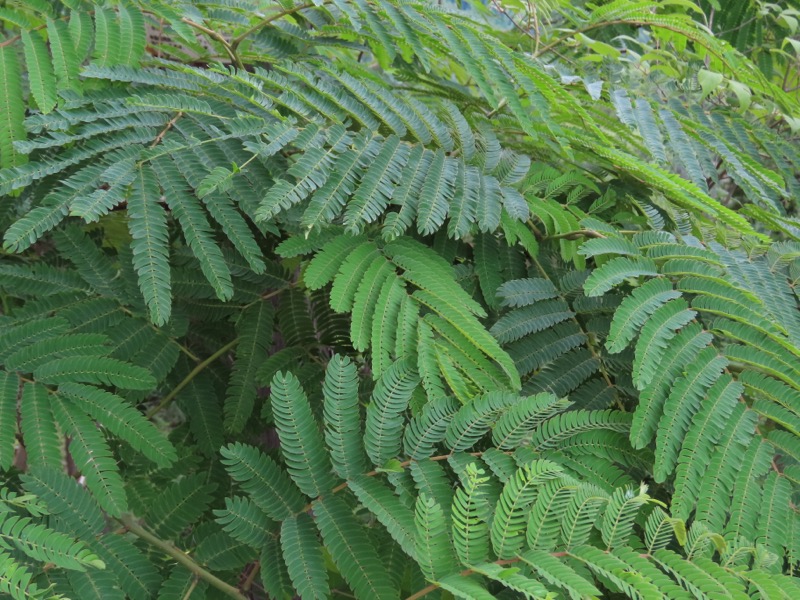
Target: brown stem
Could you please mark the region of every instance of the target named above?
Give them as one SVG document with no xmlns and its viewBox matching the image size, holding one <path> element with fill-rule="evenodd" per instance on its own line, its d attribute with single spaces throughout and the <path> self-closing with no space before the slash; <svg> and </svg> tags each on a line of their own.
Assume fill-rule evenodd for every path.
<svg viewBox="0 0 800 600">
<path fill-rule="evenodd" d="M 150 146 L 150 150 L 155 147 L 162 141 L 164 137 L 174 125 L 184 114 L 182 111 L 178 111 L 173 118 L 169 120 L 162 130 L 158 134 Z"/>
<path fill-rule="evenodd" d="M 413 594 L 405 599 L 408 600 L 417 600 L 434 591 L 440 586 L 437 584 L 431 584 Z"/>
</svg>

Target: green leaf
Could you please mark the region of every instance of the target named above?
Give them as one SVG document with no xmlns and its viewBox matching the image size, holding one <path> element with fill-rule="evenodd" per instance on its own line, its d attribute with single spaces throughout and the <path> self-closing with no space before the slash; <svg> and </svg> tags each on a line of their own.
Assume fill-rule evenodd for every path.
<svg viewBox="0 0 800 600">
<path fill-rule="evenodd" d="M 399 593 L 392 584 L 390 578 L 362 526 L 356 519 L 347 505 L 337 496 L 328 496 L 314 502 L 313 507 L 317 525 L 333 560 L 342 575 L 358 599 L 391 600 L 397 598 Z"/>
<path fill-rule="evenodd" d="M 73 570 L 84 571 L 89 567 L 102 569 L 106 565 L 86 547 L 83 542 L 76 541 L 69 536 L 32 522 L 29 517 L 11 516 L 7 513 L 0 513 L 0 544 L 7 547 L 11 544 L 31 558 L 40 562 L 50 562 L 56 567 Z"/>
<path fill-rule="evenodd" d="M 225 427 L 228 432 L 240 432 L 252 414 L 257 394 L 256 373 L 268 355 L 267 350 L 272 343 L 274 314 L 273 306 L 267 302 L 258 302 L 241 312 L 236 324 L 236 329 L 239 341 L 236 348 L 236 357 L 229 381 L 224 405 Z"/>
<path fill-rule="evenodd" d="M 414 517 L 411 511 L 405 507 L 396 495 L 376 478 L 365 475 L 360 475 L 348 480 L 348 486 L 363 505 L 371 511 L 384 526 L 392 537 L 409 556 L 416 558 L 414 538 L 415 529 L 414 522 Z"/>
<path fill-rule="evenodd" d="M 17 402 L 21 382 L 17 376 L 0 370 L 0 469 L 7 471 L 14 460 L 17 429 Z"/>
<path fill-rule="evenodd" d="M 47 19 L 47 29 L 53 61 L 54 69 L 58 82 L 58 91 L 68 90 L 80 93 L 81 89 L 78 80 L 78 75 L 80 64 L 70 32 L 66 23 L 60 20 Z"/>
<path fill-rule="evenodd" d="M 421 570 L 428 580 L 437 580 L 456 570 L 457 566 L 451 542 L 447 533 L 446 522 L 442 509 L 434 499 L 421 494 L 416 501 L 415 519 L 416 529 L 415 555 Z"/>
<path fill-rule="evenodd" d="M 163 325 L 169 320 L 171 312 L 171 294 L 167 221 L 165 211 L 159 203 L 160 196 L 157 181 L 151 170 L 147 168 L 140 168 L 136 175 L 127 205 L 130 222 L 129 226 L 132 239 L 131 243 L 133 266 L 137 273 L 139 286 L 149 310 L 151 320 L 157 325 Z"/>
<path fill-rule="evenodd" d="M 68 383 L 59 385 L 58 393 L 66 396 L 75 404 L 113 433 L 130 444 L 134 449 L 141 452 L 161 467 L 168 466 L 177 460 L 177 453 L 173 446 L 160 431 L 129 403 L 119 396 L 98 388 L 78 383 Z"/>
<path fill-rule="evenodd" d="M 113 10 L 105 8 L 98 8 L 95 12 L 95 39 L 93 55 L 94 60 L 101 66 L 105 67 L 117 64 L 119 64 L 120 48 L 120 33 L 119 24 L 116 18 L 116 14 Z"/>
<path fill-rule="evenodd" d="M 464 564 L 476 564 L 489 559 L 489 525 L 484 516 L 488 514 L 489 508 L 485 485 L 489 480 L 484 471 L 478 468 L 475 463 L 469 463 L 466 468 L 463 487 L 457 489 L 453 498 L 452 513 L 452 535 L 454 547 L 460 561 Z"/>
<path fill-rule="evenodd" d="M 55 396 L 51 400 L 53 415 L 60 425 L 71 438 L 70 451 L 77 468 L 86 478 L 87 486 L 101 507 L 112 516 L 118 516 L 127 511 L 127 501 L 123 481 L 115 460 L 107 443 L 90 418 L 70 404 L 62 401 Z"/>
<path fill-rule="evenodd" d="M 215 484 L 206 482 L 205 474 L 196 474 L 184 477 L 161 490 L 158 496 L 145 515 L 148 525 L 158 537 L 169 539 L 174 539 L 185 529 L 196 522 L 206 511 L 213 499 L 213 492 L 216 488 Z"/>
<path fill-rule="evenodd" d="M 33 372 L 37 381 L 53 384 L 77 382 L 93 384 L 112 385 L 120 388 L 136 390 L 152 390 L 157 383 L 150 372 L 143 368 L 113 358 L 96 356 L 92 357 L 72 356 L 52 360 L 40 366 Z"/>
<path fill-rule="evenodd" d="M 697 73 L 697 79 L 702 89 L 702 97 L 705 98 L 717 90 L 724 79 L 724 77 L 721 73 L 717 73 L 706 69 L 700 69 Z"/>
<path fill-rule="evenodd" d="M 28 466 L 37 467 L 43 466 L 52 467 L 60 466 L 62 462 L 62 439 L 56 429 L 56 421 L 54 417 L 48 396 L 49 390 L 45 386 L 38 383 L 25 383 L 22 391 L 20 407 L 20 427 L 26 449 Z"/>
<path fill-rule="evenodd" d="M 385 372 L 376 385 L 366 412 L 366 422 L 364 438 L 364 445 L 367 454 L 375 466 L 382 467 L 386 461 L 399 455 L 401 446 L 404 420 L 403 415 L 414 390 L 420 383 L 419 377 L 407 361 L 397 361 Z"/>
<path fill-rule="evenodd" d="M 283 548 L 283 554 L 292 582 L 298 593 L 304 599 L 322 599 L 330 597 L 330 591 L 326 567 L 322 549 L 319 542 L 313 520 L 306 514 L 301 514 L 284 520 L 281 526 L 281 544 Z"/>
<path fill-rule="evenodd" d="M 523 466 L 506 482 L 495 510 L 490 532 L 492 544 L 495 552 L 499 558 L 509 558 L 515 555 L 523 546 L 525 539 L 525 528 L 527 521 L 527 510 L 535 499 L 537 488 L 548 480 L 558 477 L 563 471 L 561 467 L 553 462 L 544 461 L 533 461 Z"/>
<path fill-rule="evenodd" d="M 225 509 L 217 509 L 213 510 L 217 522 L 231 537 L 259 550 L 270 537 L 276 528 L 274 522 L 257 506 L 250 499 L 242 497 L 225 498 Z"/>
<path fill-rule="evenodd" d="M 321 434 L 312 414 L 309 402 L 296 377 L 290 374 L 278 373 L 273 379 L 271 385 L 271 403 L 273 416 L 281 443 L 282 454 L 287 464 L 288 472 L 302 492 L 311 497 L 316 497 L 326 494 L 333 488 L 335 480 L 331 473 L 331 465 L 324 447 Z"/>
<path fill-rule="evenodd" d="M 612 260 L 592 272 L 584 285 L 584 291 L 587 296 L 600 296 L 615 286 L 630 278 L 642 276 L 658 276 L 656 264 L 651 259 L 640 257 L 620 257 Z"/>
<path fill-rule="evenodd" d="M 366 463 L 361 443 L 362 431 L 359 404 L 357 371 L 354 363 L 348 358 L 337 354 L 332 357 L 327 366 L 323 387 L 323 404 L 325 428 L 325 441 L 331 453 L 331 460 L 334 470 L 341 478 L 348 479 L 366 472 Z"/>
<path fill-rule="evenodd" d="M 31 92 L 40 110 L 45 114 L 51 112 L 57 104 L 56 79 L 45 41 L 37 34 L 23 30 L 21 34 L 28 71 L 29 84 Z"/>
<path fill-rule="evenodd" d="M 229 300 L 233 294 L 233 288 L 230 271 L 220 248 L 213 238 L 211 227 L 199 202 L 187 192 L 187 184 L 171 160 L 157 160 L 153 164 L 167 204 L 180 225 L 185 238 L 194 255 L 199 261 L 202 272 L 211 284 L 220 300 Z"/>
<path fill-rule="evenodd" d="M 669 341 L 676 335 L 677 330 L 691 322 L 698 313 L 688 309 L 687 303 L 682 299 L 674 299 L 656 309 L 641 330 L 636 347 L 633 368 L 633 376 L 636 387 L 641 390 L 652 380 L 667 349 Z"/>
<path fill-rule="evenodd" d="M 226 167 L 219 166 L 212 169 L 203 179 L 196 188 L 196 192 L 199 198 L 204 198 L 213 192 L 218 190 L 224 192 L 230 187 L 230 181 L 235 173 Z"/>
<path fill-rule="evenodd" d="M 638 494 L 631 488 L 620 488 L 614 492 L 604 513 L 602 524 L 600 528 L 602 537 L 609 551 L 628 544 L 631 536 L 635 520 L 639 510 L 651 499 L 646 493 L 646 486 L 642 486 Z"/>
<path fill-rule="evenodd" d="M 120 24 L 119 37 L 119 60 L 120 64 L 131 66 L 138 66 L 139 61 L 145 50 L 146 40 L 145 22 L 143 14 L 136 7 L 126 3 L 119 4 L 119 20 Z"/>
<path fill-rule="evenodd" d="M 631 341 L 647 319 L 651 316 L 656 309 L 670 300 L 680 297 L 681 293 L 675 290 L 667 279 L 658 278 L 649 281 L 637 288 L 623 300 L 619 307 L 615 312 L 606 342 L 609 352 L 618 353 Z"/>
<path fill-rule="evenodd" d="M 253 447 L 237 443 L 222 447 L 220 451 L 223 458 L 222 462 L 232 479 L 240 484 L 243 490 L 249 494 L 254 503 L 273 519 L 283 520 L 301 511 L 305 505 L 305 500 L 286 473 L 271 459 Z"/>
<path fill-rule="evenodd" d="M 12 167 L 26 162 L 26 157 L 14 149 L 13 142 L 19 140 L 24 140 L 26 136 L 24 125 L 25 107 L 23 99 L 21 70 L 16 50 L 11 46 L 2 46 L 0 50 L 0 116 L 0 168 Z"/>
</svg>

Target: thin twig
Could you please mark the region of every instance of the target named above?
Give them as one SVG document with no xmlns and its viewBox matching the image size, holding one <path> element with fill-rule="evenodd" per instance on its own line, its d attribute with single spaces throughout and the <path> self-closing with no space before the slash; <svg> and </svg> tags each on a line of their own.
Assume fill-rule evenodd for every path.
<svg viewBox="0 0 800 600">
<path fill-rule="evenodd" d="M 538 10 L 536 7 L 536 3 L 529 3 L 529 10 L 532 11 L 533 18 L 534 40 L 535 45 L 533 54 L 536 55 L 539 51 L 541 40 L 540 24 L 538 14 Z"/>
<path fill-rule="evenodd" d="M 746 20 L 737 26 L 714 34 L 718 37 L 740 30 L 756 20 L 758 19 L 758 15 Z"/>
<path fill-rule="evenodd" d="M 566 35 L 542 47 L 533 57 L 537 58 L 543 54 L 552 51 L 570 38 L 578 34 L 582 34 L 601 27 L 608 27 L 618 25 L 641 26 L 647 26 L 670 31 L 680 34 L 705 48 L 709 54 L 714 56 L 718 59 L 730 70 L 734 71 L 729 61 L 722 55 L 712 50 L 712 48 L 702 43 L 702 41 L 690 35 L 685 31 L 675 27 L 660 23 L 621 19 L 602 22 L 594 23 L 587 26 L 570 32 Z"/>
<path fill-rule="evenodd" d="M 168 121 L 164 128 L 158 134 L 150 146 L 150 150 L 155 147 L 162 141 L 164 137 L 174 125 L 184 114 L 182 111 L 178 111 L 173 118 Z"/>
<path fill-rule="evenodd" d="M 349 487 L 349 483 L 346 481 L 331 489 L 330 495 L 333 495 Z M 447 460 L 453 454 L 451 453 L 430 457 L 426 457 L 426 460 L 435 461 L 440 461 Z M 363 474 L 367 477 L 373 477 L 384 471 L 373 470 Z M 414 462 L 413 458 L 400 463 L 399 467 L 404 468 L 409 466 Z M 313 509 L 313 503 L 309 503 L 303 508 L 301 512 L 307 512 Z M 483 453 L 481 452 L 471 452 L 469 456 L 480 457 Z"/>
<path fill-rule="evenodd" d="M 153 408 L 146 414 L 146 418 L 149 419 L 168 406 L 181 391 L 201 372 L 212 363 L 232 349 L 240 340 L 236 338 L 222 347 L 202 362 L 197 365 L 181 382 L 160 401 L 158 405 Z"/>
<path fill-rule="evenodd" d="M 228 55 L 231 60 L 238 69 L 243 69 L 244 65 L 232 46 L 224 36 L 218 32 L 193 21 L 187 18 L 182 18 L 181 21 L 186 24 L 204 33 L 219 42 Z"/>
<path fill-rule="evenodd" d="M 152 546 L 158 549 L 178 562 L 199 578 L 207 582 L 214 587 L 229 596 L 238 600 L 248 600 L 245 596 L 235 587 L 223 581 L 199 565 L 171 542 L 160 539 L 141 526 L 132 515 L 126 514 L 118 519 L 120 523 L 124 525 L 127 530 Z"/>
<path fill-rule="evenodd" d="M 268 16 L 233 39 L 230 44 L 230 48 L 234 53 L 239 45 L 248 37 L 270 23 L 281 18 L 295 13 L 301 10 L 312 8 L 316 5 L 312 2 L 294 6 Z M 327 2 L 322 3 L 327 5 Z"/>
<path fill-rule="evenodd" d="M 406 600 L 417 600 L 438 589 L 439 585 L 437 584 L 430 584 L 407 598 Z"/>
<path fill-rule="evenodd" d="M 259 561 L 254 565 L 241 587 L 242 591 L 246 592 L 249 591 L 252 586 L 256 576 L 259 572 L 261 568 L 261 562 Z"/>
<path fill-rule="evenodd" d="M 551 240 L 556 239 L 565 239 L 570 240 L 579 239 L 584 237 L 593 238 L 606 238 L 607 236 L 594 230 L 588 229 L 583 230 L 579 230 L 546 236 L 541 239 L 547 239 Z"/>
<path fill-rule="evenodd" d="M 510 14 L 503 8 L 499 4 L 496 0 L 491 0 L 494 7 L 513 24 L 515 28 L 528 37 L 535 40 L 535 36 L 528 31 L 516 22 Z"/>
<path fill-rule="evenodd" d="M 504 108 L 507 103 L 507 98 L 503 98 L 498 104 L 497 107 L 492 110 L 488 113 L 487 113 L 485 118 L 490 119 L 498 113 L 503 108 Z"/>
<path fill-rule="evenodd" d="M 184 595 L 182 600 L 188 600 L 190 599 L 200 580 L 199 576 L 195 576 L 191 584 Z"/>
</svg>

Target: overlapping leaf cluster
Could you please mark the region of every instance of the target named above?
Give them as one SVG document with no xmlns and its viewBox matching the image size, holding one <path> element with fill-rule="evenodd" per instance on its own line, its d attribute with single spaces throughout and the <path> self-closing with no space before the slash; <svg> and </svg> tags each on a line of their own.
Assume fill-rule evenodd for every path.
<svg viewBox="0 0 800 600">
<path fill-rule="evenodd" d="M 18 0 L 0 8 L 0 224 L 3 240 L 0 287 L 0 593 L 16 599 L 393 598 L 798 598 L 800 520 L 796 509 L 800 467 L 800 226 L 796 214 L 799 107 L 792 81 L 792 2 L 747 9 L 665 1 L 495 3 L 490 9 L 410 0 L 111 2 Z"/>
</svg>

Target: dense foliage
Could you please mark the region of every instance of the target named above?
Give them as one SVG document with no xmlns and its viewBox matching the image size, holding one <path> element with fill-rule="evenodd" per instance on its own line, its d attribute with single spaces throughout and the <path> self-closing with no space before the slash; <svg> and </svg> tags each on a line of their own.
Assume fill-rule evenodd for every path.
<svg viewBox="0 0 800 600">
<path fill-rule="evenodd" d="M 800 597 L 800 518 L 796 504 L 800 479 L 800 228 L 796 200 L 800 195 L 800 44 L 796 1 L 723 0 L 501 1 L 484 6 L 413 0 L 249 0 L 167 1 L 6 0 L 0 3 L 0 301 L 0 595 L 16 599 L 179 600 L 263 598 L 748 598 L 791 600 Z"/>
</svg>

